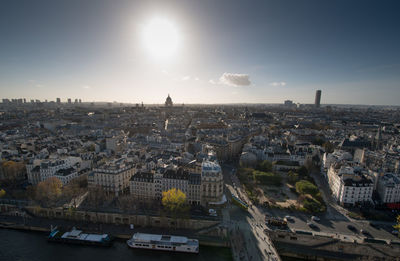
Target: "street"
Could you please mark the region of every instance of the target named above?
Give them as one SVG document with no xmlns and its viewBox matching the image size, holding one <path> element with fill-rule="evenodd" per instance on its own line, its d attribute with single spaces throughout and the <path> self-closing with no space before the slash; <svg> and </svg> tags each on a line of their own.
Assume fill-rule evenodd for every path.
<svg viewBox="0 0 400 261">
<path fill-rule="evenodd" d="M 224 222 L 229 228 L 232 240 L 232 246 L 235 260 L 281 260 L 271 241 L 264 232 L 265 227 L 264 214 L 255 206 L 251 204 L 247 211 L 246 211 L 230 203 L 223 211 Z M 236 176 L 237 175 L 232 175 L 233 168 L 228 166 L 223 167 L 223 171 L 226 187 L 226 195 L 234 194 L 235 195 L 245 202 L 251 203 L 250 202 L 245 192 L 239 186 L 240 183 Z"/>
</svg>

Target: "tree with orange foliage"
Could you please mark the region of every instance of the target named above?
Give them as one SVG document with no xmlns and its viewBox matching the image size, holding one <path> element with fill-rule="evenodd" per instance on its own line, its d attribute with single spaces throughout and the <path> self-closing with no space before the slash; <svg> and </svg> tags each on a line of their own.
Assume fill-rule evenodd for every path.
<svg viewBox="0 0 400 261">
<path fill-rule="evenodd" d="M 41 182 L 37 185 L 35 199 L 46 205 L 54 205 L 56 200 L 61 196 L 62 190 L 62 183 L 59 179 L 55 177 L 51 177 Z"/>
</svg>

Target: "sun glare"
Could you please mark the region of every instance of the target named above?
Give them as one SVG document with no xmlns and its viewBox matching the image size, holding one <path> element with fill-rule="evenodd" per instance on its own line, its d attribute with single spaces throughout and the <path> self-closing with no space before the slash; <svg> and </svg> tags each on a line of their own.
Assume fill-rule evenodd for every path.
<svg viewBox="0 0 400 261">
<path fill-rule="evenodd" d="M 143 44 L 145 48 L 154 59 L 161 60 L 169 60 L 176 52 L 179 46 L 180 39 L 178 31 L 174 24 L 169 21 L 165 19 L 159 18 L 154 18 L 142 28 L 142 36 Z"/>
</svg>

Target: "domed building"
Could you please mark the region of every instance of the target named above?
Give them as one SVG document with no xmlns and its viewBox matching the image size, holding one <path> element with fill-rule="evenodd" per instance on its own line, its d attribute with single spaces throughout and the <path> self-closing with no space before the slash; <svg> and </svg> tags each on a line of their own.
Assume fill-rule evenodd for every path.
<svg viewBox="0 0 400 261">
<path fill-rule="evenodd" d="M 168 93 L 168 97 L 166 99 L 165 103 L 165 107 L 172 107 L 173 105 L 173 103 L 171 98 Z"/>
</svg>

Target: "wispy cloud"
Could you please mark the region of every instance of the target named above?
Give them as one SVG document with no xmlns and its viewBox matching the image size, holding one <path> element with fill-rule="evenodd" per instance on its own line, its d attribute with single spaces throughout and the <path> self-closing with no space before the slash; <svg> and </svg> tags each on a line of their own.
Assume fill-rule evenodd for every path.
<svg viewBox="0 0 400 261">
<path fill-rule="evenodd" d="M 228 73 L 226 72 L 222 74 L 218 81 L 212 80 L 212 78 L 209 82 L 212 84 L 221 84 L 231 86 L 250 86 L 251 84 L 250 78 L 248 74 Z"/>
<path fill-rule="evenodd" d="M 184 75 L 171 73 L 168 71 L 164 69 L 160 71 L 162 72 L 161 73 L 171 80 L 174 81 L 179 82 L 184 81 L 188 81 L 192 80 L 194 81 L 198 81 L 200 80 L 199 77 L 195 76 L 188 75 Z"/>
<path fill-rule="evenodd" d="M 280 82 L 272 82 L 271 81 L 270 86 L 285 86 L 288 84 L 286 82 L 282 81 Z"/>
<path fill-rule="evenodd" d="M 82 88 L 86 89 L 90 89 L 92 87 L 88 85 L 82 85 Z"/>
</svg>

